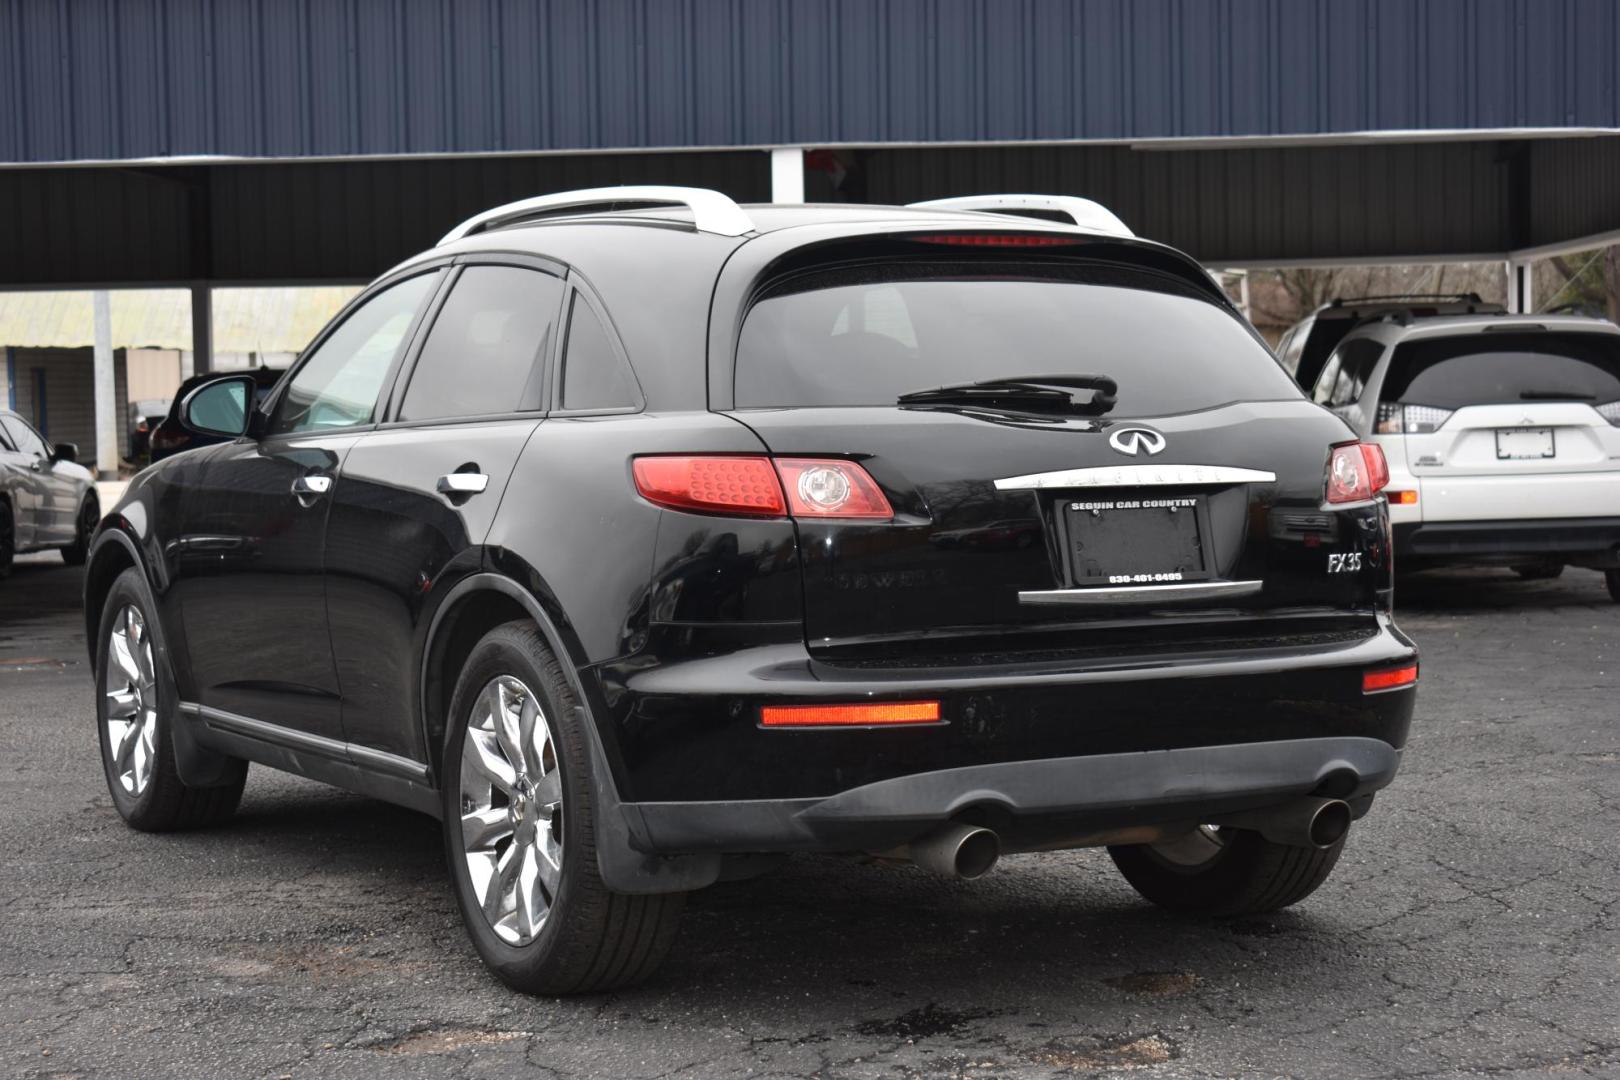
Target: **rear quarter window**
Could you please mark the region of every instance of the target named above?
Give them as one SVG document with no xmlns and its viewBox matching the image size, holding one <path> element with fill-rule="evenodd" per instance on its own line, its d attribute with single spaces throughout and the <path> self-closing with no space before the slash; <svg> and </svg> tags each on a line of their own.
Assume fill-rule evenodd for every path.
<svg viewBox="0 0 1620 1080">
<path fill-rule="evenodd" d="M 1474 405 L 1567 400 L 1599 404 L 1620 401 L 1620 335 L 1572 332 L 1532 332 L 1520 334 L 1489 333 L 1425 339 L 1404 343 L 1396 347 L 1381 392 L 1381 400 L 1453 410 Z"/>
<path fill-rule="evenodd" d="M 1193 411 L 1236 401 L 1298 399 L 1302 394 L 1266 348 L 1234 314 L 1168 277 L 1114 266 L 995 266 L 902 263 L 820 269 L 774 286 L 749 310 L 740 335 L 734 389 L 738 408 L 893 405 L 901 394 L 948 384 L 1030 375 L 1095 374 L 1115 378 L 1121 390 L 1111 416 L 1148 416 Z"/>
</svg>

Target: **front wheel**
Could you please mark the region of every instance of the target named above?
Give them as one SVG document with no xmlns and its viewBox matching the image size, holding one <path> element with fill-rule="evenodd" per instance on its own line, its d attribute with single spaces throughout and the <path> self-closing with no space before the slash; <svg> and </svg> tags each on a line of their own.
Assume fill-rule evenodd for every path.
<svg viewBox="0 0 1620 1080">
<path fill-rule="evenodd" d="M 651 974 L 671 947 L 684 897 L 680 895 L 623 895 L 608 890 L 598 873 L 589 733 L 581 729 L 583 713 L 559 663 L 533 625 L 515 621 L 492 630 L 472 650 L 454 691 L 443 767 L 444 834 L 456 898 L 473 944 L 488 967 L 507 985 L 523 992 L 556 995 L 603 991 L 639 983 Z"/>
<path fill-rule="evenodd" d="M 1111 846 L 1108 850 L 1119 871 L 1140 895 L 1163 908 L 1183 914 L 1233 916 L 1268 912 L 1295 904 L 1314 892 L 1328 877 L 1342 853 L 1345 837 L 1326 849 L 1289 846 L 1268 841 L 1257 832 L 1214 826 L 1203 826 L 1179 838 L 1154 844 Z"/>
<path fill-rule="evenodd" d="M 65 564 L 72 566 L 83 565 L 87 558 L 90 542 L 100 518 L 99 503 L 95 493 L 88 493 L 81 505 L 76 521 L 75 539 L 71 545 L 60 550 Z"/>
<path fill-rule="evenodd" d="M 116 809 L 128 824 L 143 831 L 167 831 L 203 827 L 219 823 L 235 813 L 245 785 L 247 763 L 237 761 L 222 785 L 200 788 L 182 781 L 174 755 L 173 726 L 177 719 L 175 682 L 164 652 L 158 647 L 153 630 L 154 620 L 138 570 L 130 567 L 116 579 L 107 597 L 99 623 L 96 680 L 97 724 L 105 776 Z"/>
</svg>

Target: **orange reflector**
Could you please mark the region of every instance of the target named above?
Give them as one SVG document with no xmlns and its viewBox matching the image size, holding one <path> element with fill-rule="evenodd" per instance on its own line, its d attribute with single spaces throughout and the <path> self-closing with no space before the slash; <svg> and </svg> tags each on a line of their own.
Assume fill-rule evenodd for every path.
<svg viewBox="0 0 1620 1080">
<path fill-rule="evenodd" d="M 918 701 L 863 704 L 774 706 L 762 707 L 761 722 L 764 726 L 851 726 L 936 723 L 941 719 L 940 703 L 936 701 Z"/>
<path fill-rule="evenodd" d="M 1418 665 L 1413 664 L 1403 667 L 1380 671 L 1365 672 L 1363 678 L 1363 692 L 1365 693 L 1402 687 L 1416 683 L 1418 679 Z"/>
<path fill-rule="evenodd" d="M 1386 492 L 1390 505 L 1414 505 L 1418 503 L 1418 492 L 1414 490 L 1403 490 L 1399 491 L 1391 490 Z"/>
</svg>

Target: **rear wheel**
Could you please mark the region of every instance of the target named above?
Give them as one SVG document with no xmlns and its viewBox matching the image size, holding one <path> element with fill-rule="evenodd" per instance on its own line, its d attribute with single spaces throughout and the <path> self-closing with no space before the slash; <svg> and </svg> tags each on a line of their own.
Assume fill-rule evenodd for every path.
<svg viewBox="0 0 1620 1080">
<path fill-rule="evenodd" d="M 170 831 L 214 825 L 232 816 L 239 803 L 248 772 L 243 761 L 223 785 L 204 788 L 190 786 L 180 778 L 174 755 L 173 726 L 177 719 L 175 682 L 163 651 L 157 648 L 153 633 L 153 619 L 137 569 L 129 568 L 116 579 L 105 601 L 98 633 L 97 723 L 105 775 L 115 807 L 128 824 L 143 831 Z"/>
<path fill-rule="evenodd" d="M 1620 602 L 1620 570 L 1607 570 L 1605 573 L 1605 578 L 1608 590 L 1611 596 L 1616 602 Z"/>
<path fill-rule="evenodd" d="M 1326 849 L 1289 846 L 1268 841 L 1257 832 L 1204 825 L 1183 837 L 1154 844 L 1114 846 L 1107 849 L 1121 873 L 1140 895 L 1163 908 L 1181 913 L 1220 916 L 1253 914 L 1277 910 L 1305 899 L 1327 879 L 1343 850 L 1344 838 Z"/>
<path fill-rule="evenodd" d="M 83 565 L 86 560 L 92 535 L 100 519 L 99 504 L 95 492 L 87 494 L 80 508 L 76 523 L 75 539 L 72 545 L 61 549 L 62 559 L 67 565 L 74 566 Z"/>
<path fill-rule="evenodd" d="M 444 757 L 445 838 L 455 892 L 469 934 L 484 963 L 507 985 L 528 993 L 565 994 L 603 991 L 638 983 L 650 975 L 671 947 L 684 897 L 680 895 L 624 895 L 609 891 L 598 875 L 590 747 L 576 699 L 558 662 L 532 624 L 513 622 L 491 631 L 473 648 L 455 689 Z"/>
<path fill-rule="evenodd" d="M 1558 578 L 1564 570 L 1564 564 L 1553 562 L 1517 565 L 1512 568 L 1523 580 L 1549 580 Z"/>
</svg>

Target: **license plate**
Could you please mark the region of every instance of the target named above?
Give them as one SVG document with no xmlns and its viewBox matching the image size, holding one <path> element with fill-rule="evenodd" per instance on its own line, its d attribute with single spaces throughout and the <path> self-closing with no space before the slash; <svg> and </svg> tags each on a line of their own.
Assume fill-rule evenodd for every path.
<svg viewBox="0 0 1620 1080">
<path fill-rule="evenodd" d="M 1513 429 L 1498 429 L 1495 434 L 1496 442 L 1496 455 L 1499 460 L 1515 460 L 1552 458 L 1556 456 L 1553 428 L 1517 428 Z"/>
<path fill-rule="evenodd" d="M 1207 578 L 1203 534 L 1205 517 L 1202 497 L 1164 497 L 1139 499 L 1087 499 L 1068 501 L 1063 504 L 1071 573 L 1076 585 L 1128 585 L 1169 583 Z"/>
</svg>

